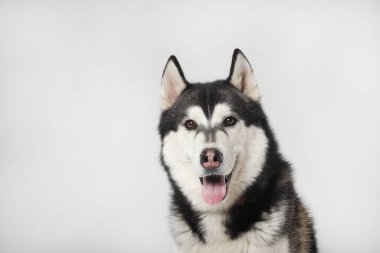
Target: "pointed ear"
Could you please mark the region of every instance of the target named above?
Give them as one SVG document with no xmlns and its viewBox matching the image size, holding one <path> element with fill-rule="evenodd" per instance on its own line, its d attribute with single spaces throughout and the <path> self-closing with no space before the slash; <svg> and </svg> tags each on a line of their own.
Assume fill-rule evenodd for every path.
<svg viewBox="0 0 380 253">
<path fill-rule="evenodd" d="M 249 62 L 242 52 L 238 49 L 235 49 L 233 54 L 229 77 L 227 80 L 245 95 L 255 101 L 260 101 L 260 95 L 252 68 Z"/>
<path fill-rule="evenodd" d="M 160 106 L 163 111 L 166 110 L 172 106 L 186 87 L 188 84 L 186 80 L 176 57 L 172 55 L 168 60 L 163 73 L 161 85 L 160 97 Z"/>
</svg>

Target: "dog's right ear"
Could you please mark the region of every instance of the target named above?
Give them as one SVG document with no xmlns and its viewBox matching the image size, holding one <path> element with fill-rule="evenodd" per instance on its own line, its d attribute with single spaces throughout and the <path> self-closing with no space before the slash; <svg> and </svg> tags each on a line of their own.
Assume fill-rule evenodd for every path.
<svg viewBox="0 0 380 253">
<path fill-rule="evenodd" d="M 178 61 L 175 56 L 172 55 L 168 60 L 165 67 L 162 78 L 160 96 L 160 106 L 162 111 L 166 110 L 172 106 L 178 98 L 184 89 L 187 87 L 188 83 L 185 78 L 181 68 Z"/>
</svg>

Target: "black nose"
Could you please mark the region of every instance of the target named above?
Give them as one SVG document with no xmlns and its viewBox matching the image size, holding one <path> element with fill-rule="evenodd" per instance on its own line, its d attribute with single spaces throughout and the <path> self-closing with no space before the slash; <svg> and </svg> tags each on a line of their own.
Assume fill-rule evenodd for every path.
<svg viewBox="0 0 380 253">
<path fill-rule="evenodd" d="M 202 166 L 206 169 L 215 169 L 219 167 L 223 160 L 223 156 L 221 152 L 216 149 L 206 149 L 202 151 L 200 157 L 200 162 Z"/>
</svg>

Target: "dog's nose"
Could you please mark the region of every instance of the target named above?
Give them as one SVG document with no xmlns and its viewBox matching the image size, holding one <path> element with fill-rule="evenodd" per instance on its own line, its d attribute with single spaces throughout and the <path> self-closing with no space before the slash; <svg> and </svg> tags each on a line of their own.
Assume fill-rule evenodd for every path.
<svg viewBox="0 0 380 253">
<path fill-rule="evenodd" d="M 206 169 L 215 169 L 219 167 L 223 160 L 223 156 L 221 152 L 216 149 L 206 149 L 202 151 L 200 157 L 200 162 L 202 166 Z"/>
</svg>

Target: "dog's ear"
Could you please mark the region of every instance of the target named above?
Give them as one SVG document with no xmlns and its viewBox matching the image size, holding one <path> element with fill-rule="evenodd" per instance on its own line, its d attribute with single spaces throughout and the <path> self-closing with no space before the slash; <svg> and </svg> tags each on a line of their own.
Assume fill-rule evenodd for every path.
<svg viewBox="0 0 380 253">
<path fill-rule="evenodd" d="M 186 87 L 188 85 L 178 61 L 175 56 L 172 55 L 168 60 L 164 69 L 162 78 L 160 96 L 160 106 L 162 110 L 166 110 L 171 107 L 178 98 L 182 92 Z"/>
<path fill-rule="evenodd" d="M 227 79 L 231 84 L 239 90 L 245 95 L 255 101 L 260 101 L 260 94 L 251 65 L 243 53 L 239 49 L 235 49 L 233 55 L 232 60 L 229 77 Z"/>
</svg>

